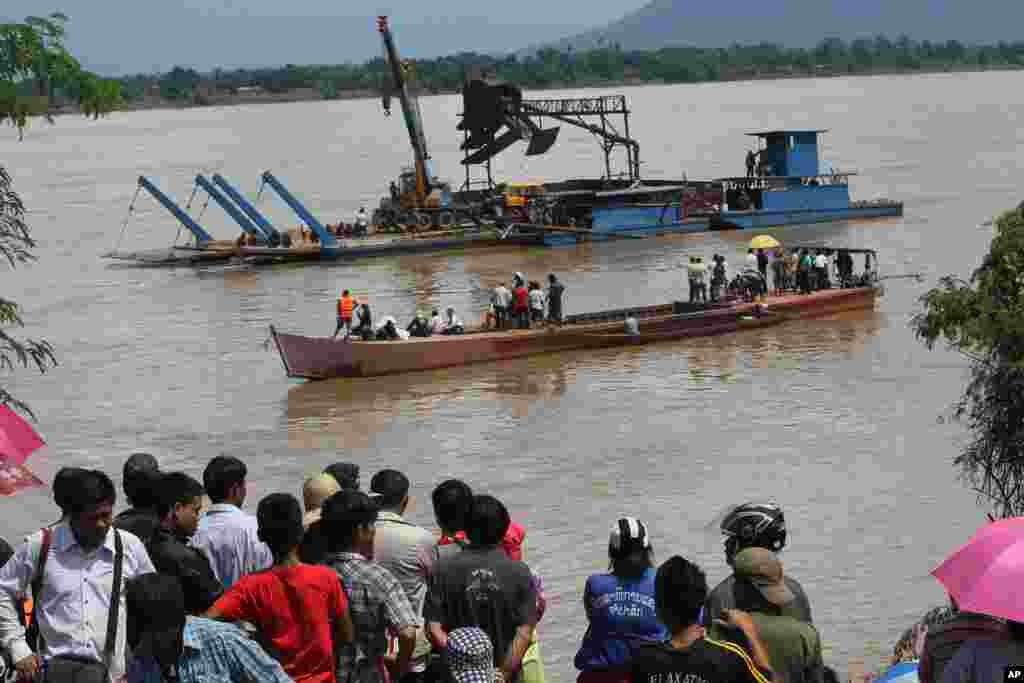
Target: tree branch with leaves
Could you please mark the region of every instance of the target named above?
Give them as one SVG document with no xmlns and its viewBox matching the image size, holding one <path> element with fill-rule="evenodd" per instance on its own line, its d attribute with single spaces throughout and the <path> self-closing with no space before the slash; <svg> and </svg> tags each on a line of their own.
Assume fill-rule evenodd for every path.
<svg viewBox="0 0 1024 683">
<path fill-rule="evenodd" d="M 19 339 L 10 333 L 10 329 L 24 326 L 20 313 L 19 305 L 13 301 L 0 296 L 0 372 L 11 372 L 20 367 L 34 366 L 42 373 L 57 363 L 52 345 L 45 340 Z M 31 250 L 36 246 L 25 220 L 25 209 L 18 195 L 14 192 L 10 175 L 0 166 L 0 257 L 4 257 L 12 268 L 34 260 Z M 31 411 L 25 403 L 15 398 L 4 386 L 0 385 L 0 404 L 11 405 L 31 415 Z"/>
<path fill-rule="evenodd" d="M 67 15 L 54 13 L 46 17 L 28 17 L 23 23 L 0 23 L 0 123 L 8 122 L 18 128 L 20 138 L 31 117 L 40 116 L 53 123 L 54 95 L 58 93 L 75 101 L 83 114 L 95 118 L 115 110 L 121 103 L 121 85 L 118 79 L 105 79 L 83 69 L 80 63 L 65 49 Z"/>
<path fill-rule="evenodd" d="M 989 501 L 1000 517 L 1024 515 L 1024 205 L 1017 209 L 1005 213 L 994 222 L 996 233 L 982 264 L 967 282 L 950 275 L 941 279 L 938 286 L 921 296 L 922 311 L 913 318 L 911 325 L 917 337 L 931 350 L 940 341 L 969 360 L 970 378 L 963 393 L 952 409 L 954 417 L 968 428 L 971 439 L 954 461 L 964 481 L 984 500 Z"/>
<path fill-rule="evenodd" d="M 53 96 L 57 92 L 76 101 L 82 113 L 95 119 L 117 108 L 121 102 L 120 81 L 101 78 L 83 69 L 80 64 L 64 47 L 66 16 L 56 12 L 46 17 L 29 17 L 22 23 L 0 23 L 0 125 L 6 122 L 16 126 L 20 140 L 31 117 L 41 116 L 53 124 Z M 12 331 L 24 326 L 19 303 L 0 296 L 0 373 L 9 374 L 20 368 L 33 367 L 43 372 L 57 364 L 54 348 L 48 341 L 16 337 Z M 23 203 L 14 189 L 10 173 L 0 164 L 0 263 L 5 260 L 12 269 L 36 260 L 32 253 L 37 244 L 31 236 Z M 0 404 L 9 405 L 34 417 L 29 406 L 12 395 L 0 378 Z"/>
</svg>

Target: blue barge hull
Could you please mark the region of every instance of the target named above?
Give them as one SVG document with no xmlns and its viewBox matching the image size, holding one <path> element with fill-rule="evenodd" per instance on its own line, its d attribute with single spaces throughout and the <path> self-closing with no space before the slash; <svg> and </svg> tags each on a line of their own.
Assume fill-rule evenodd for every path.
<svg viewBox="0 0 1024 683">
<path fill-rule="evenodd" d="M 772 227 L 776 226 L 821 223 L 849 220 L 894 217 L 903 216 L 903 205 L 898 203 L 863 206 L 852 206 L 845 208 L 735 211 L 725 211 L 712 217 L 710 224 L 711 230 L 748 229 Z"/>
</svg>

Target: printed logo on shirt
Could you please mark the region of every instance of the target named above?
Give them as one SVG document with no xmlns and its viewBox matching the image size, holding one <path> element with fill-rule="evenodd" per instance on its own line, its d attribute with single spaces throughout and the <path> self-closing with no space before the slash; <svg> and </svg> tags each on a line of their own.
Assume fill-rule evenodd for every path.
<svg viewBox="0 0 1024 683">
<path fill-rule="evenodd" d="M 498 583 L 497 578 L 493 571 L 489 569 L 476 569 L 471 572 L 467 585 L 466 590 L 467 595 L 472 602 L 479 603 L 490 602 L 494 596 L 500 593 L 500 587 Z"/>
<path fill-rule="evenodd" d="M 661 672 L 657 673 L 651 673 L 648 678 L 648 683 L 710 683 L 705 679 L 697 674 L 680 672 Z"/>
</svg>

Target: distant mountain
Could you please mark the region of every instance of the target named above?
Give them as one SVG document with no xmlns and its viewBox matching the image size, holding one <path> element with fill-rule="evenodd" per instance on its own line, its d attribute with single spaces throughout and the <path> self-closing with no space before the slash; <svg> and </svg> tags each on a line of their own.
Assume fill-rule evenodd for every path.
<svg viewBox="0 0 1024 683">
<path fill-rule="evenodd" d="M 679 46 L 726 47 L 735 44 L 771 42 L 793 47 L 810 47 L 831 36 L 844 39 L 871 38 L 881 34 L 894 39 L 903 33 L 916 40 L 957 40 L 964 43 L 991 43 L 1021 41 L 1024 22 L 1024 3 L 1017 0 L 808 0 L 732 0 L 728 2 L 709 2 L 705 0 L 653 0 L 617 21 L 553 43 L 555 47 L 581 49 L 617 45 L 626 50 Z"/>
</svg>

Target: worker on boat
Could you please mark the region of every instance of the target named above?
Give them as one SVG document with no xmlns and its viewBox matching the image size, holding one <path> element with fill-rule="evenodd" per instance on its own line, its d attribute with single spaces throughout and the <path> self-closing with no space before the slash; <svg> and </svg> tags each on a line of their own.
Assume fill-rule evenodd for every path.
<svg viewBox="0 0 1024 683">
<path fill-rule="evenodd" d="M 389 190 L 390 196 L 393 202 L 397 204 L 400 199 L 399 189 L 396 183 L 392 180 L 389 186 Z"/>
<path fill-rule="evenodd" d="M 377 325 L 375 331 L 375 338 L 379 341 L 391 341 L 408 339 L 410 335 L 407 330 L 398 328 L 396 319 L 392 316 L 384 316 Z"/>
<path fill-rule="evenodd" d="M 512 291 L 513 296 L 512 315 L 513 319 L 517 321 L 517 328 L 526 329 L 530 328 L 529 313 L 529 305 L 528 298 L 529 294 L 524 281 L 519 273 L 516 272 L 515 285 Z"/>
<path fill-rule="evenodd" d="M 545 294 L 539 283 L 535 281 L 531 281 L 529 287 L 528 296 L 530 312 L 530 317 L 532 322 L 543 322 L 547 300 Z"/>
<path fill-rule="evenodd" d="M 431 336 L 431 331 L 430 324 L 423 311 L 417 311 L 416 315 L 412 321 L 406 329 L 412 337 L 427 337 Z"/>
<path fill-rule="evenodd" d="M 448 307 L 446 311 L 446 318 L 444 322 L 444 328 L 441 334 L 448 335 L 460 335 L 466 333 L 462 322 L 455 314 L 455 309 L 452 307 Z"/>
<path fill-rule="evenodd" d="M 363 302 L 359 305 L 357 301 L 358 309 L 357 318 L 359 323 L 352 329 L 351 334 L 356 336 L 360 336 L 365 340 L 369 340 L 373 339 L 375 332 L 372 323 L 372 315 L 368 302 Z"/>
<path fill-rule="evenodd" d="M 440 334 L 444 331 L 445 324 L 443 319 L 440 315 L 438 309 L 432 309 L 432 316 L 429 322 L 430 329 L 432 334 Z"/>
<path fill-rule="evenodd" d="M 495 321 L 495 328 L 500 329 L 504 328 L 508 321 L 513 297 L 511 291 L 503 283 L 499 283 L 494 289 L 492 293 L 492 304 L 494 309 Z"/>
<path fill-rule="evenodd" d="M 711 292 L 711 301 L 715 302 L 719 301 L 722 288 L 727 284 L 727 278 L 726 261 L 724 257 L 716 253 L 713 255 L 710 292 Z"/>
<path fill-rule="evenodd" d="M 757 157 L 760 155 L 760 151 L 756 152 L 748 150 L 746 157 L 746 165 L 747 177 L 754 177 L 757 164 Z"/>
<path fill-rule="evenodd" d="M 340 330 L 344 328 L 346 332 L 344 339 L 348 339 L 351 333 L 353 309 L 358 302 L 352 297 L 349 290 L 345 289 L 337 300 L 337 325 L 332 338 L 336 337 Z"/>
<path fill-rule="evenodd" d="M 368 232 L 369 219 L 365 206 L 361 206 L 356 215 L 356 222 L 355 236 L 366 236 Z"/>
<path fill-rule="evenodd" d="M 706 289 L 707 267 L 703 262 L 701 257 L 690 257 L 690 261 L 687 268 L 690 292 L 690 303 L 707 301 Z"/>
<path fill-rule="evenodd" d="M 562 320 L 562 302 L 565 288 L 554 274 L 548 274 L 549 285 L 547 297 L 548 301 L 548 321 L 561 324 Z"/>
</svg>

